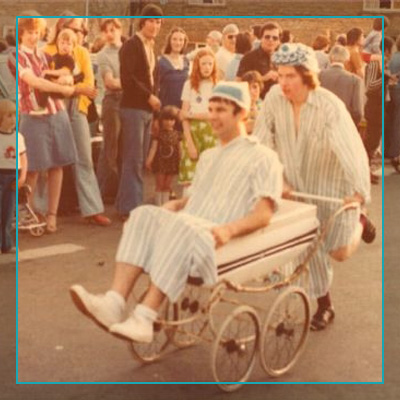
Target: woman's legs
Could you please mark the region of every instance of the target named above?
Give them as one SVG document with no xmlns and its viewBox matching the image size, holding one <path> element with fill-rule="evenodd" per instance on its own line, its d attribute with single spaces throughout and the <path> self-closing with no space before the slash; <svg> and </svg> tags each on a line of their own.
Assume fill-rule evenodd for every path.
<svg viewBox="0 0 400 400">
<path fill-rule="evenodd" d="M 47 225 L 47 231 L 51 233 L 55 232 L 57 229 L 57 213 L 60 199 L 62 184 L 63 174 L 63 170 L 60 166 L 56 168 L 53 168 L 48 171 L 48 202 Z"/>
</svg>

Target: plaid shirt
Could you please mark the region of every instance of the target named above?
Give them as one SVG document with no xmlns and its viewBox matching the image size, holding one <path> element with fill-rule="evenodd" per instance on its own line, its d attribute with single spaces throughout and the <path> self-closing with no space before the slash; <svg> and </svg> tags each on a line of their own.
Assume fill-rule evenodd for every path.
<svg viewBox="0 0 400 400">
<path fill-rule="evenodd" d="M 54 114 L 65 108 L 62 100 L 53 98 L 49 95 L 45 109 L 41 108 L 38 103 L 39 94 L 39 90 L 31 87 L 22 79 L 27 72 L 31 72 L 38 77 L 42 77 L 43 71 L 50 68 L 51 58 L 39 49 L 31 50 L 24 46 L 20 46 L 18 50 L 18 89 L 19 109 L 21 113 L 26 114 L 39 111 L 43 111 L 44 114 Z M 16 51 L 14 51 L 9 55 L 8 65 L 12 74 L 16 79 Z"/>
</svg>

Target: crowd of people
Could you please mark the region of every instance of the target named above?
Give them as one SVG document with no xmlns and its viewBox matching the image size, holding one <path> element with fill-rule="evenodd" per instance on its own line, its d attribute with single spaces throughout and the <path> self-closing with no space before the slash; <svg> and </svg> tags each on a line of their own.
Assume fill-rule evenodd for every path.
<svg viewBox="0 0 400 400">
<path fill-rule="evenodd" d="M 102 44 L 96 48 L 95 58 L 84 45 L 88 31 L 84 20 L 67 11 L 56 23 L 53 34 L 45 41 L 46 20 L 40 17 L 20 18 L 18 23 L 19 47 L 9 51 L 9 68 L 18 81 L 21 143 L 20 186 L 25 179 L 32 189 L 31 203 L 34 208 L 34 193 L 39 174 L 45 172 L 48 189 L 46 227 L 47 233 L 56 233 L 64 167 L 72 166 L 80 213 L 90 223 L 107 226 L 112 222 L 104 214 L 104 203 L 114 203 L 120 218 L 127 222 L 117 256 L 117 269 L 111 290 L 103 297 L 92 295 L 79 285 L 71 289 L 74 300 L 80 309 L 111 331 L 134 340 L 151 341 L 151 325 L 166 294 L 173 301 L 179 293 L 190 270 L 197 269 L 207 282 L 215 281 L 213 251 L 234 237 L 242 235 L 267 224 L 281 195 L 290 197 L 290 191 L 299 191 L 361 203 L 361 213 L 352 209 L 337 220 L 324 245 L 311 263 L 309 293 L 318 300 L 318 309 L 312 320 L 312 329 L 323 330 L 333 319 L 335 314 L 329 292 L 333 274 L 329 257 L 342 261 L 351 256 L 362 240 L 372 242 L 376 231 L 363 209 L 370 200 L 370 184 L 380 181 L 371 168 L 376 153 L 381 151 L 382 83 L 385 90 L 385 155 L 400 173 L 400 42 L 385 36 L 382 54 L 382 32 L 388 21 L 377 18 L 366 40 L 361 29 L 356 27 L 332 41 L 327 35 L 318 35 L 311 47 L 300 43 L 274 20 L 242 32 L 233 22 L 208 34 L 204 45 L 187 54 L 188 34 L 177 26 L 167 34 L 161 56 L 157 57 L 154 50 L 162 25 L 162 9 L 150 4 L 143 9 L 136 33 L 123 39 L 121 22 L 117 19 L 101 20 Z M 126 299 L 142 269 L 150 273 L 152 284 L 148 294 L 126 322 L 121 320 Z M 97 165 L 93 165 L 88 114 L 98 98 L 102 86 L 101 116 L 103 143 Z M 155 206 L 143 206 L 144 168 L 153 172 L 155 177 Z M 180 250 L 165 258 L 153 249 L 177 233 L 181 232 Z M 12 199 L 4 193 L 10 190 L 7 170 L 0 169 L 2 207 Z M 8 218 L 2 220 L 2 252 L 11 250 Z M 333 211 L 331 204 L 316 202 L 319 220 L 324 224 Z M 223 184 L 235 178 L 243 189 L 242 197 L 226 192 Z M 182 187 L 182 197 L 176 200 L 171 187 L 175 176 Z M 6 125 L 4 112 L 0 109 L 0 135 L 13 130 Z M 223 210 L 215 204 L 228 198 L 238 202 Z M 211 188 L 209 182 L 217 175 L 225 177 L 218 188 Z M 183 211 L 185 218 L 173 217 L 168 213 Z M 143 237 L 143 226 L 151 232 Z M 250 157 L 246 162 L 239 150 Z M 154 243 L 156 232 L 161 242 Z"/>
</svg>

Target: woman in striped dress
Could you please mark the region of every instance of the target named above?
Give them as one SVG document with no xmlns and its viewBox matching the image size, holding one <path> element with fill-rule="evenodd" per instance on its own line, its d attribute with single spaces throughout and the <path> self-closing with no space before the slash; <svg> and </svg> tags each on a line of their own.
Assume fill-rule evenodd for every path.
<svg viewBox="0 0 400 400">
<path fill-rule="evenodd" d="M 29 161 L 27 179 L 27 183 L 31 186 L 33 195 L 38 177 L 40 171 L 47 171 L 48 177 L 48 203 L 46 220 L 47 224 L 46 228 L 48 233 L 54 233 L 57 229 L 57 222 L 56 217 L 60 198 L 63 173 L 62 167 L 75 163 L 77 155 L 70 123 L 63 102 L 55 97 L 47 96 L 43 105 L 40 100 L 44 92 L 70 97 L 76 92 L 73 86 L 64 86 L 48 81 L 43 78 L 44 71 L 49 69 L 50 60 L 48 56 L 38 48 L 38 43 L 46 25 L 44 18 L 19 18 L 18 23 L 19 46 L 17 52 L 10 53 L 9 66 L 11 72 L 17 79 L 18 85 L 20 120 L 18 128 L 26 140 L 27 156 Z"/>
<path fill-rule="evenodd" d="M 112 289 L 102 296 L 90 294 L 81 285 L 74 285 L 71 289 L 71 295 L 78 308 L 111 332 L 130 340 L 150 342 L 153 336 L 153 324 L 162 301 L 166 295 L 171 302 L 175 302 L 184 289 L 189 275 L 199 277 L 208 285 L 216 283 L 215 248 L 225 244 L 234 237 L 244 235 L 267 225 L 282 194 L 282 167 L 275 153 L 260 144 L 258 140 L 243 134 L 245 128 L 243 121 L 250 107 L 248 83 L 231 82 L 218 85 L 213 91 L 209 105 L 210 120 L 214 130 L 220 141 L 219 145 L 206 151 L 201 155 L 190 191 L 189 197 L 169 202 L 162 207 L 146 206 L 139 207 L 132 211 L 124 229 L 117 254 L 117 262 Z M 151 285 L 142 303 L 137 305 L 132 315 L 122 323 L 125 301 L 138 277 L 144 271 L 150 275 Z"/>
<path fill-rule="evenodd" d="M 256 123 L 253 135 L 258 137 L 263 143 L 277 151 L 285 170 L 285 179 L 289 189 L 316 195 L 345 199 L 346 202 L 356 201 L 362 204 L 370 200 L 370 188 L 368 158 L 357 130 L 343 103 L 332 93 L 320 87 L 317 77 L 318 65 L 313 49 L 301 44 L 285 44 L 273 55 L 273 62 L 278 66 L 279 84 L 273 87 L 267 95 Z M 361 219 L 357 210 L 353 209 L 338 217 L 324 244 L 310 263 L 309 293 L 318 299 L 318 309 L 312 320 L 312 329 L 318 330 L 323 329 L 335 317 L 329 294 L 333 273 L 329 260 L 329 255 L 340 262 L 346 259 L 357 249 L 363 230 L 363 224 L 369 226 L 371 235 L 373 229 L 365 215 Z M 318 217 L 322 226 L 337 209 L 336 205 L 330 203 L 315 201 L 318 208 Z"/>
</svg>

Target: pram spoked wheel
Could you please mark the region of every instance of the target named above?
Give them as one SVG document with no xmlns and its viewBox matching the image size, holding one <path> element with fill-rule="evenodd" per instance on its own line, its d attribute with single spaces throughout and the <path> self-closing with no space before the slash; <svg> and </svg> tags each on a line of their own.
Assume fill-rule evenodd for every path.
<svg viewBox="0 0 400 400">
<path fill-rule="evenodd" d="M 241 383 L 231 384 L 218 382 L 246 382 L 250 375 L 254 366 L 256 354 L 259 346 L 260 328 L 259 318 L 256 311 L 250 306 L 244 305 L 238 307 L 232 311 L 224 321 L 213 343 L 211 365 L 214 378 L 218 385 L 223 391 L 230 392 L 237 390 L 243 385 Z"/>
<path fill-rule="evenodd" d="M 272 377 L 278 377 L 286 373 L 292 368 L 299 358 L 304 349 L 309 332 L 310 316 L 310 309 L 309 300 L 304 290 L 298 287 L 290 286 L 278 295 L 271 307 L 261 332 L 260 353 L 261 364 L 267 374 Z"/>
</svg>

